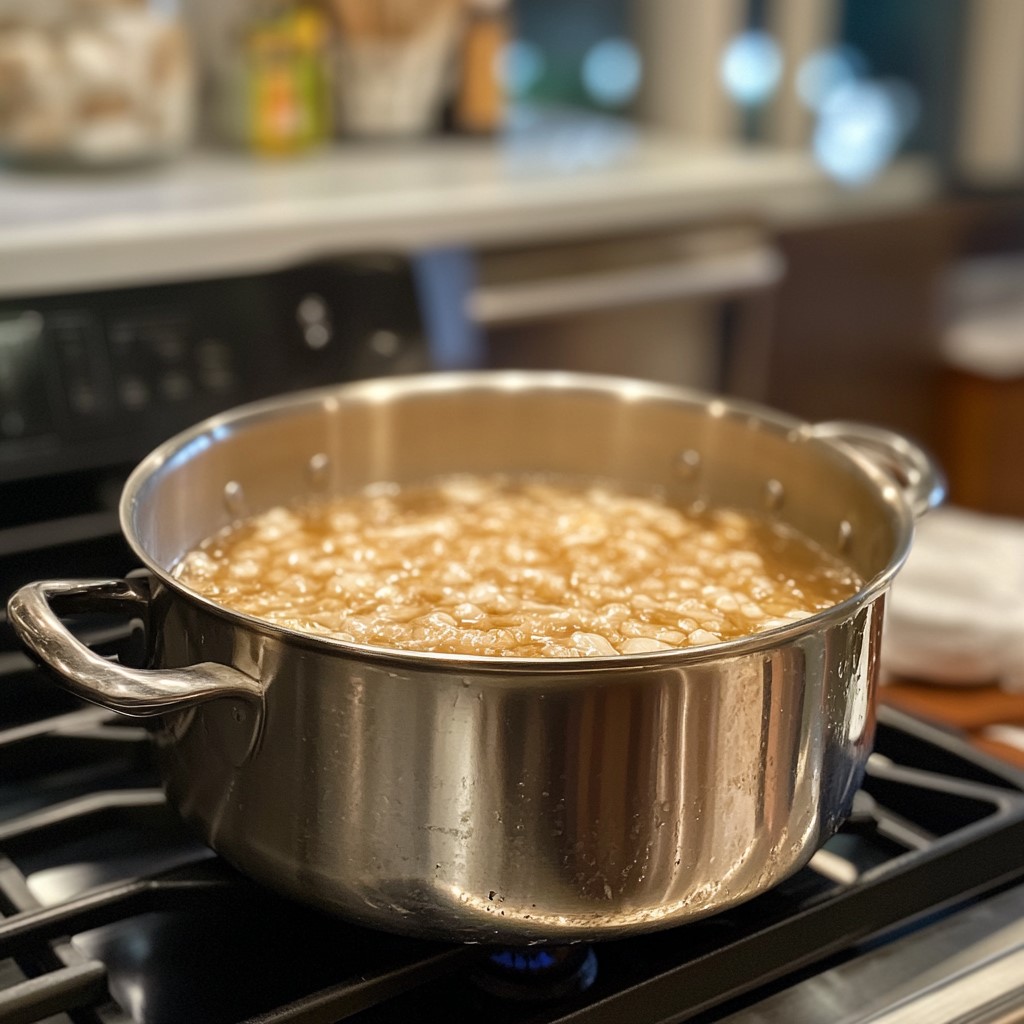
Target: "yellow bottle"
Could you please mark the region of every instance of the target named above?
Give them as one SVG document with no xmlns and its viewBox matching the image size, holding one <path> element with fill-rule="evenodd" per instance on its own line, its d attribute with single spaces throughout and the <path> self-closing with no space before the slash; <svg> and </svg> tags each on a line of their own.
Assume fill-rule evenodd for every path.
<svg viewBox="0 0 1024 1024">
<path fill-rule="evenodd" d="M 267 154 L 285 154 L 303 151 L 326 141 L 330 135 L 329 82 L 327 46 L 327 22 L 320 11 L 305 5 L 289 6 L 274 15 L 250 23 L 244 35 L 243 56 L 244 135 L 246 142 L 254 151 Z"/>
</svg>

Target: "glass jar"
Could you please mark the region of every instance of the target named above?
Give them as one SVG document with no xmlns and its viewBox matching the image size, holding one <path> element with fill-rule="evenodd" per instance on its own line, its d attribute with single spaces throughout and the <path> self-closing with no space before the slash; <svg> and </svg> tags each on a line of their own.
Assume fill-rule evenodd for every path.
<svg viewBox="0 0 1024 1024">
<path fill-rule="evenodd" d="M 195 115 L 194 73 L 189 40 L 174 3 L 163 0 L 0 0 L 0 154 L 15 163 L 96 166 L 108 166 L 160 160 L 181 152 L 191 140 Z"/>
</svg>

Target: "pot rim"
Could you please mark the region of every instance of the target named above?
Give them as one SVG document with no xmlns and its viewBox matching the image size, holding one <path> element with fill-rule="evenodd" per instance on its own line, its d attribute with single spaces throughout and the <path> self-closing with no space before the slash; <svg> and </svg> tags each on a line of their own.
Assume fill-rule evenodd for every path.
<svg viewBox="0 0 1024 1024">
<path fill-rule="evenodd" d="M 566 371 L 480 370 L 413 374 L 340 383 L 278 395 L 237 406 L 206 419 L 169 438 L 144 457 L 131 472 L 122 491 L 119 507 L 120 528 L 135 555 L 160 582 L 183 598 L 236 625 L 295 646 L 367 660 L 435 670 L 445 667 L 465 671 L 532 675 L 609 673 L 627 669 L 688 667 L 776 648 L 854 615 L 857 610 L 884 593 L 907 558 L 913 537 L 914 515 L 903 492 L 892 477 L 853 448 L 816 435 L 811 423 L 756 403 L 684 387 L 619 377 Z M 163 467 L 188 460 L 197 450 L 204 450 L 241 426 L 271 420 L 303 408 L 321 406 L 328 410 L 346 398 L 381 403 L 403 394 L 459 392 L 475 389 L 506 391 L 533 390 L 602 392 L 632 401 L 655 400 L 702 407 L 708 416 L 746 420 L 749 426 L 772 431 L 792 443 L 811 444 L 837 458 L 875 487 L 892 517 L 896 539 L 889 563 L 846 600 L 789 624 L 712 644 L 629 655 L 621 654 L 586 657 L 509 657 L 431 652 L 379 647 L 301 631 L 231 609 L 187 587 L 152 557 L 137 536 L 131 520 L 142 489 Z"/>
</svg>

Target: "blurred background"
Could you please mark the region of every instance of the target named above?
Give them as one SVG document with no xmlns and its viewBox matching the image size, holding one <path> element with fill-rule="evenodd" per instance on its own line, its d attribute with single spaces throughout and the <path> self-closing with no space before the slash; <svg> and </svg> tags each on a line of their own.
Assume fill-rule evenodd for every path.
<svg viewBox="0 0 1024 1024">
<path fill-rule="evenodd" d="M 1024 382 L 1024 3 L 998 0 L 449 0 L 0 0 L 0 482 L 57 479 L 65 497 L 67 473 L 111 481 L 154 443 L 215 410 L 274 391 L 375 374 L 474 366 L 554 367 L 618 373 L 746 396 L 810 419 L 856 418 L 905 430 L 941 454 L 957 503 L 990 511 L 1024 514 Z"/>
</svg>

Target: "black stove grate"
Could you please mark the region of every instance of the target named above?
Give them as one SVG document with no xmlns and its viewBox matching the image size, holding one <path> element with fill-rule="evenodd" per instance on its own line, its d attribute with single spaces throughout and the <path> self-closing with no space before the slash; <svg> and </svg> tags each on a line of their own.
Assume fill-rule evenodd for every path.
<svg viewBox="0 0 1024 1024">
<path fill-rule="evenodd" d="M 167 807 L 152 763 L 146 731 L 62 694 L 16 652 L 0 654 L 0 677 L 7 695 L 0 719 L 0 1021 L 87 1024 L 326 1024 L 488 1019 L 489 1024 L 612 1024 L 716 1019 L 752 996 L 921 921 L 1024 877 L 1024 780 L 1019 773 L 975 751 L 956 737 L 883 707 L 876 749 L 852 819 L 811 864 L 771 891 L 724 914 L 665 932 L 598 944 L 596 977 L 591 987 L 544 1002 L 504 998 L 474 981 L 492 951 L 472 946 L 448 946 L 385 935 L 342 922 L 278 897 L 233 871 L 196 839 Z M 101 649 L 112 652 L 124 639 L 111 632 L 98 638 Z"/>
</svg>

